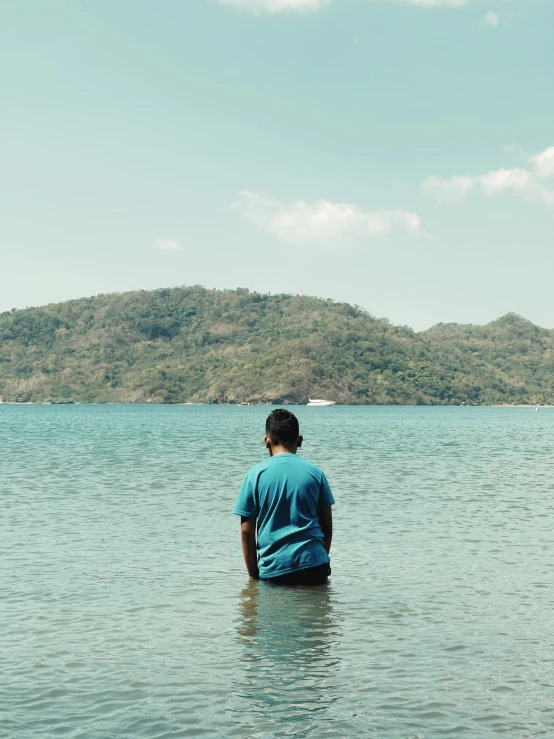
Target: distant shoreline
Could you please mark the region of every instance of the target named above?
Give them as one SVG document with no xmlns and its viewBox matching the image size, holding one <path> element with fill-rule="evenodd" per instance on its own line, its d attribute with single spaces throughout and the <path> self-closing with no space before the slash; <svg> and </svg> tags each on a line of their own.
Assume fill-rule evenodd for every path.
<svg viewBox="0 0 554 739">
<path fill-rule="evenodd" d="M 98 296 L 0 314 L 0 397 L 6 401 L 33 402 L 62 401 L 175 404 L 191 397 L 204 404 L 248 403 L 305 405 L 312 396 L 346 405 L 411 406 L 474 405 L 533 406 L 535 397 L 554 405 L 554 330 L 542 329 L 512 312 L 484 326 L 440 324 L 422 333 L 374 317 L 356 306 L 305 296 L 253 293 L 245 289 L 219 291 L 184 285 L 179 287 Z"/>
<path fill-rule="evenodd" d="M 99 402 L 75 401 L 70 403 L 45 401 L 0 401 L 0 405 L 19 406 L 40 406 L 44 405 L 53 406 L 61 405 L 65 406 L 84 405 L 107 406 L 119 406 L 123 405 L 136 406 L 216 406 L 243 407 L 262 407 L 266 408 L 286 406 L 295 407 L 314 407 L 307 404 L 295 403 L 262 403 L 245 406 L 238 403 L 208 403 L 178 402 L 174 403 L 154 402 L 128 402 L 124 401 L 118 402 L 111 401 L 107 402 Z M 359 407 L 382 408 L 390 407 L 399 408 L 509 408 L 517 409 L 554 408 L 554 405 L 542 404 L 481 404 L 477 405 L 445 404 L 369 404 L 353 403 L 345 404 L 335 403 L 333 407 Z"/>
</svg>

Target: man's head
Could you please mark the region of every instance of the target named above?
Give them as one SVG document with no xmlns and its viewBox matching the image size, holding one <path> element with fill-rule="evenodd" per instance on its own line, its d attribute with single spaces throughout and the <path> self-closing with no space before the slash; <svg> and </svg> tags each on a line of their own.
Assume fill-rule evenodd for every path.
<svg viewBox="0 0 554 739">
<path fill-rule="evenodd" d="M 271 456 L 276 452 L 278 453 L 280 449 L 294 453 L 302 444 L 303 439 L 299 434 L 299 424 L 295 415 L 284 409 L 275 409 L 268 417 L 266 421 L 266 435 L 264 440 Z"/>
</svg>

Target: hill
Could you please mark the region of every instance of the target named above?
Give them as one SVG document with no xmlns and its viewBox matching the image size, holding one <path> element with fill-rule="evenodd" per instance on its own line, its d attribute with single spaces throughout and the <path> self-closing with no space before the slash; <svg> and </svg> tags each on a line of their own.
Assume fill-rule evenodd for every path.
<svg viewBox="0 0 554 739">
<path fill-rule="evenodd" d="M 218 291 L 197 286 L 106 295 L 0 314 L 0 395 L 6 400 L 72 400 L 84 402 L 233 402 L 307 403 L 308 397 L 327 397 L 340 403 L 409 404 L 510 403 L 554 402 L 554 333 L 511 314 L 485 326 L 440 324 L 421 334 L 376 318 L 352 305 L 303 296 L 258 294 L 245 289 Z"/>
</svg>

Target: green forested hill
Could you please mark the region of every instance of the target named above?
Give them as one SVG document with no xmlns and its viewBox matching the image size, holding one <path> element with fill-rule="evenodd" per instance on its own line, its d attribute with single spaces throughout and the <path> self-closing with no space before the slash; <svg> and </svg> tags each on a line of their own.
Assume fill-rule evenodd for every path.
<svg viewBox="0 0 554 739">
<path fill-rule="evenodd" d="M 247 290 L 217 291 L 195 286 L 107 295 L 0 314 L 0 395 L 6 400 L 72 400 L 84 402 L 307 402 L 308 397 L 323 397 L 344 403 L 403 403 L 409 404 L 554 402 L 554 333 L 511 314 L 483 327 L 441 324 L 421 334 L 377 319 L 351 305 L 308 297 L 251 293 Z"/>
</svg>

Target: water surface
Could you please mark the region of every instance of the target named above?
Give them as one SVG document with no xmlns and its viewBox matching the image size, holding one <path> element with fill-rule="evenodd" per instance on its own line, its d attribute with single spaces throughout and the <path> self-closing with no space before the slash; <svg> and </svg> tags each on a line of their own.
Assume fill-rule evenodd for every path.
<svg viewBox="0 0 554 739">
<path fill-rule="evenodd" d="M 331 585 L 313 589 L 284 589 L 246 581 L 236 520 L 229 512 L 246 468 L 263 458 L 263 425 L 268 408 L 208 406 L 4 406 L 0 406 L 0 474 L 2 513 L 0 520 L 0 735 L 8 737 L 349 737 L 484 737 L 504 733 L 518 737 L 554 736 L 553 498 L 554 488 L 554 409 L 462 408 L 297 408 L 305 438 L 302 454 L 325 468 L 336 498 Z"/>
</svg>

